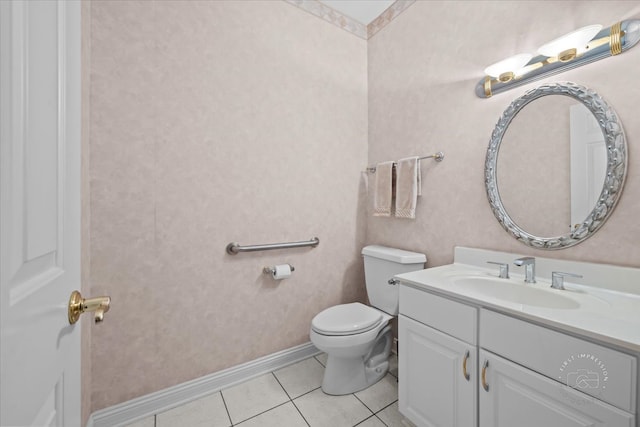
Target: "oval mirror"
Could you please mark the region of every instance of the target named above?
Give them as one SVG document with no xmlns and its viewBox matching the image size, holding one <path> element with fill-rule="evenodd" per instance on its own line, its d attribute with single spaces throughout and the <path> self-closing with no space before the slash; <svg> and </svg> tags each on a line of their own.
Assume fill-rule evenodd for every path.
<svg viewBox="0 0 640 427">
<path fill-rule="evenodd" d="M 597 93 L 574 83 L 547 84 L 532 90 L 510 104 L 496 125 L 489 144 L 485 165 L 485 184 L 488 198 L 495 216 L 506 231 L 524 244 L 541 249 L 561 249 L 577 244 L 590 236 L 598 230 L 611 213 L 620 195 L 626 172 L 626 143 L 622 127 L 615 113 Z"/>
</svg>

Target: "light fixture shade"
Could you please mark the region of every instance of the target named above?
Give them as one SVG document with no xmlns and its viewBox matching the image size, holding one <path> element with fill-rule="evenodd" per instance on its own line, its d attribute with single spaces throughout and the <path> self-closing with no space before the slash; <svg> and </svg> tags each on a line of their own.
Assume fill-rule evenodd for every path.
<svg viewBox="0 0 640 427">
<path fill-rule="evenodd" d="M 538 49 L 539 54 L 549 57 L 558 57 L 561 53 L 571 49 L 576 49 L 578 54 L 582 53 L 589 42 L 599 33 L 602 28 L 601 24 L 596 24 L 583 27 L 555 39 L 550 42 L 545 44 Z"/>
<path fill-rule="evenodd" d="M 524 53 L 522 54 L 518 54 L 500 61 L 489 66 L 484 70 L 485 74 L 495 78 L 499 78 L 502 74 L 507 73 L 513 73 L 517 75 L 517 71 L 523 68 L 531 59 L 533 55 Z"/>
</svg>

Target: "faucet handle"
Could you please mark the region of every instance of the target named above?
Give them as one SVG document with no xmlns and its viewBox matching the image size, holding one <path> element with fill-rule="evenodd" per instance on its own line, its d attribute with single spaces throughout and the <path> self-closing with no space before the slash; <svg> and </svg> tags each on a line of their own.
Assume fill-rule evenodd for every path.
<svg viewBox="0 0 640 427">
<path fill-rule="evenodd" d="M 570 273 L 553 271 L 551 277 L 552 281 L 551 288 L 555 289 L 564 290 L 564 278 L 567 277 L 582 278 L 582 275 Z"/>
<path fill-rule="evenodd" d="M 506 278 L 506 279 L 510 278 L 509 273 L 509 265 L 508 263 L 504 263 L 489 261 L 486 262 L 489 264 L 499 265 L 499 278 Z"/>
</svg>

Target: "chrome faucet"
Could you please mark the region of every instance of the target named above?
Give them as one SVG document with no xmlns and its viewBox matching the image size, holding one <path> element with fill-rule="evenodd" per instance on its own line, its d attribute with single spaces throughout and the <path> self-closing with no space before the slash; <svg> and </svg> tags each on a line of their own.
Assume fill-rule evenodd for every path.
<svg viewBox="0 0 640 427">
<path fill-rule="evenodd" d="M 565 290 L 564 283 L 564 277 L 582 278 L 584 276 L 580 275 L 571 273 L 559 272 L 553 271 L 551 276 L 552 282 L 551 288 L 561 290 Z"/>
<path fill-rule="evenodd" d="M 525 266 L 525 283 L 536 283 L 535 276 L 535 257 L 521 257 L 523 258 L 516 259 L 513 263 L 517 266 Z"/>
</svg>

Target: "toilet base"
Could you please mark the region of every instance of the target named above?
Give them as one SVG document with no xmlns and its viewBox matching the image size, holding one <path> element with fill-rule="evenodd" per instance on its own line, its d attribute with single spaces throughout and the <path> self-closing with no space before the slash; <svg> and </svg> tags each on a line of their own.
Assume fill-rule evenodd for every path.
<svg viewBox="0 0 640 427">
<path fill-rule="evenodd" d="M 324 393 L 331 395 L 344 395 L 353 393 L 364 389 L 374 384 L 384 377 L 388 371 L 389 365 L 388 359 L 391 351 L 392 337 L 391 326 L 387 325 L 376 338 L 372 347 L 366 356 L 346 357 L 340 357 L 329 354 L 322 384 L 322 389 Z"/>
</svg>

